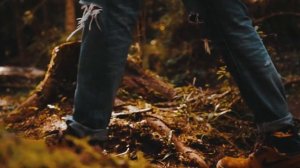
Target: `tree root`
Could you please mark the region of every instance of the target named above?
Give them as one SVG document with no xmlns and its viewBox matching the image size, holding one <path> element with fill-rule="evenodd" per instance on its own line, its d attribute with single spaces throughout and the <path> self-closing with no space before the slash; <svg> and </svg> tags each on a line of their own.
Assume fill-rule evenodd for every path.
<svg viewBox="0 0 300 168">
<path fill-rule="evenodd" d="M 208 168 L 208 166 L 204 160 L 204 158 L 202 154 L 195 150 L 190 148 L 190 147 L 185 146 L 176 136 L 172 134 L 173 131 L 162 121 L 157 118 L 149 117 L 149 116 L 145 118 L 147 125 L 148 125 L 153 129 L 159 133 L 163 136 L 168 136 L 170 141 L 173 143 L 177 151 L 183 155 L 187 160 L 201 168 Z"/>
</svg>

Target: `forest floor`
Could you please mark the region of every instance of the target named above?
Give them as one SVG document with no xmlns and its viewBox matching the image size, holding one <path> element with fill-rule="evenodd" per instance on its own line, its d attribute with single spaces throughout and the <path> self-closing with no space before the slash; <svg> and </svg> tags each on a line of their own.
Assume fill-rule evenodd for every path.
<svg viewBox="0 0 300 168">
<path fill-rule="evenodd" d="M 218 159 L 226 155 L 234 156 L 247 155 L 255 142 L 255 129 L 254 125 L 251 121 L 251 115 L 241 115 L 240 112 L 233 111 L 228 107 L 230 102 L 239 100 L 238 96 L 232 94 L 228 91 L 221 93 L 211 90 L 204 90 L 191 86 L 177 88 L 182 95 L 173 101 L 163 102 L 148 102 L 139 97 L 132 98 L 127 95 L 122 95 L 122 104 L 115 108 L 116 117 L 113 117 L 110 126 L 109 140 L 104 149 L 108 154 L 117 155 L 135 160 L 140 150 L 152 166 L 157 167 L 183 167 L 192 166 L 180 156 L 170 141 L 171 134 L 177 135 L 182 142 L 188 146 L 202 153 L 206 160 L 210 165 L 214 165 Z M 66 128 L 63 118 L 72 112 L 72 100 L 63 100 L 54 104 L 50 104 L 42 111 L 38 114 L 17 123 L 11 123 L 7 126 L 16 134 L 26 139 L 40 139 L 45 140 L 50 147 L 57 147 L 61 143 L 48 137 L 54 136 Z M 30 90 L 23 89 L 19 90 L 7 90 L 1 92 L 1 119 L 24 99 Z M 157 117 L 173 130 L 168 136 L 164 136 L 144 125 L 144 116 Z M 118 116 L 121 112 L 123 115 Z M 137 113 L 141 111 L 142 114 Z M 127 114 L 132 112 L 134 114 Z"/>
<path fill-rule="evenodd" d="M 38 113 L 23 120 L 12 123 L 0 122 L 8 130 L 1 132 L 0 138 L 3 143 L 0 146 L 0 162 L 9 167 L 16 165 L 26 167 L 42 167 L 46 165 L 52 167 L 133 167 L 197 167 L 177 151 L 171 136 L 177 136 L 179 141 L 203 155 L 204 159 L 213 168 L 217 161 L 224 156 L 247 156 L 254 146 L 257 136 L 256 128 L 253 122 L 253 116 L 242 101 L 237 88 L 233 85 L 211 88 L 201 88 L 191 85 L 175 88 L 177 94 L 173 100 L 148 99 L 139 95 L 133 94 L 121 88 L 118 94 L 118 101 L 115 106 L 110 126 L 109 138 L 103 149 L 93 148 L 87 145 L 87 141 L 69 137 L 63 140 L 58 137 L 66 127 L 63 118 L 72 113 L 73 98 L 61 97 L 59 101 L 51 104 Z M 34 87 L 3 87 L 0 92 L 0 118 L 3 119 L 25 99 Z M 291 110 L 295 113 L 299 106 L 300 85 L 296 83 L 288 87 L 287 91 Z M 164 135 L 146 124 L 149 117 L 162 121 L 171 131 Z"/>
</svg>

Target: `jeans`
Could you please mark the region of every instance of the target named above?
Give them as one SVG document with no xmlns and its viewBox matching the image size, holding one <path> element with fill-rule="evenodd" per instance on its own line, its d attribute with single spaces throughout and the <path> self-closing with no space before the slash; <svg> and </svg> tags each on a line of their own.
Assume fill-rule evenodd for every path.
<svg viewBox="0 0 300 168">
<path fill-rule="evenodd" d="M 91 17 L 85 22 L 78 68 L 77 85 L 75 93 L 74 110 L 73 119 L 78 122 L 92 129 L 104 129 L 108 126 L 112 111 L 113 104 L 116 92 L 122 77 L 129 47 L 132 41 L 132 29 L 136 22 L 140 4 L 139 0 L 97 0 L 95 4 L 103 9 L 96 17 Z M 80 3 L 88 4 L 88 2 L 83 1 Z M 87 11 L 92 15 L 93 11 Z"/>
<path fill-rule="evenodd" d="M 279 74 L 273 64 L 265 47 L 252 24 L 247 12 L 247 7 L 239 0 L 183 0 L 189 9 L 196 9 L 192 12 L 200 12 L 204 17 L 205 22 L 211 32 L 213 40 L 219 47 L 223 54 L 225 61 L 241 92 L 242 97 L 252 110 L 253 110 L 259 130 L 264 133 L 274 131 L 289 126 L 293 126 L 293 118 L 288 109 L 283 85 Z M 104 129 L 108 126 L 111 114 L 116 91 L 121 80 L 126 60 L 128 49 L 131 42 L 131 30 L 137 19 L 140 0 L 80 0 L 84 4 L 94 3 L 104 8 L 97 19 L 99 20 L 101 30 L 94 22 L 85 22 L 86 25 L 91 24 L 90 30 L 85 26 L 82 40 L 82 44 L 79 63 L 77 87 L 75 95 L 74 115 L 74 119 L 80 123 L 95 129 Z M 193 7 L 188 5 L 193 3 Z"/>
</svg>

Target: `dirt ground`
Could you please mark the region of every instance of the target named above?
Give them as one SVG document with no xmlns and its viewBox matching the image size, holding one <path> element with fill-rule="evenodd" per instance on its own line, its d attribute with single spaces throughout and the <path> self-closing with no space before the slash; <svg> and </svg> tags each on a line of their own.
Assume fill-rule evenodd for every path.
<svg viewBox="0 0 300 168">
<path fill-rule="evenodd" d="M 204 90 L 190 86 L 182 88 L 177 88 L 181 94 L 178 99 L 171 102 L 148 102 L 138 97 L 133 98 L 123 93 L 122 98 L 125 103 L 121 106 L 115 109 L 115 113 L 125 112 L 129 112 L 131 107 L 135 107 L 139 109 L 151 108 L 151 111 L 144 114 L 135 114 L 122 116 L 113 118 L 110 125 L 110 134 L 108 142 L 104 149 L 106 153 L 124 156 L 129 156 L 130 159 L 134 160 L 138 152 L 142 151 L 149 162 L 155 167 L 187 167 L 191 166 L 176 150 L 172 144 L 168 142 L 168 137 L 164 137 L 150 128 L 142 124 L 144 115 L 148 115 L 158 117 L 169 126 L 184 144 L 202 153 L 206 161 L 213 167 L 219 159 L 226 155 L 235 156 L 246 156 L 252 148 L 255 142 L 256 136 L 256 131 L 255 126 L 252 121 L 253 117 L 240 101 L 240 99 L 236 91 L 228 91 L 220 94 L 217 90 Z M 57 134 L 67 127 L 61 118 L 72 113 L 72 99 L 64 99 L 61 101 L 50 105 L 38 114 L 17 123 L 10 123 L 8 126 L 14 133 L 27 139 L 42 139 L 47 140 L 47 138 Z M 1 92 L 1 100 L 0 105 L 2 118 L 23 101 L 31 89 L 15 89 L 3 89 Z M 299 93 L 293 91 L 289 98 L 292 110 L 297 115 L 296 110 L 299 109 Z M 60 144 L 52 139 L 46 143 L 52 147 Z"/>
</svg>

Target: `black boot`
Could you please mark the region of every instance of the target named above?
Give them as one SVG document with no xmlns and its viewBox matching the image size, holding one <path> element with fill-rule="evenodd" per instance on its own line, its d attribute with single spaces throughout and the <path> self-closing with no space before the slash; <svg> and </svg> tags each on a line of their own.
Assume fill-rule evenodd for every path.
<svg viewBox="0 0 300 168">
<path fill-rule="evenodd" d="M 94 145 L 98 145 L 102 147 L 103 147 L 104 142 L 107 140 L 108 136 L 107 137 L 108 131 L 107 129 L 92 129 L 81 124 L 74 120 L 72 116 L 68 116 L 64 119 L 66 120 L 67 128 L 64 133 L 66 135 L 70 135 L 79 138 L 88 138 L 90 144 L 94 146 Z"/>
</svg>

